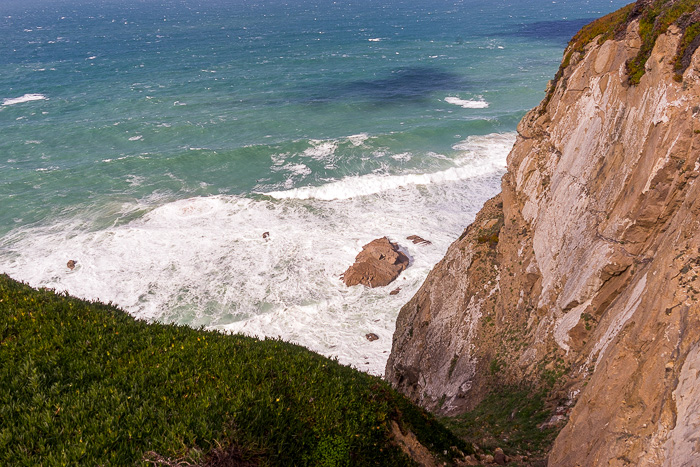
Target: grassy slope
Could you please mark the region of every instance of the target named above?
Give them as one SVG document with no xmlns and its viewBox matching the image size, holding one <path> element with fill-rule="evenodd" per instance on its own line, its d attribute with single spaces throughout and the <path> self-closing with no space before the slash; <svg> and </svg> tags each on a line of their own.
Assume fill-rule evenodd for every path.
<svg viewBox="0 0 700 467">
<path fill-rule="evenodd" d="M 500 447 L 508 456 L 527 456 L 528 462 L 515 462 L 515 465 L 546 465 L 546 456 L 562 425 L 540 428 L 552 415 L 552 410 L 544 405 L 548 395 L 547 389 L 538 391 L 525 387 L 503 387 L 489 394 L 473 411 L 454 417 L 444 418 L 443 421 L 455 434 L 468 441 L 485 453 L 493 454 L 496 447 Z"/>
<path fill-rule="evenodd" d="M 0 465 L 130 465 L 144 463 L 146 459 L 183 459 L 199 463 L 213 462 L 214 457 L 228 457 L 275 465 L 410 465 L 409 459 L 393 444 L 388 421 L 393 420 L 414 432 L 422 443 L 439 453 L 456 446 L 468 453 L 468 447 L 433 418 L 377 379 L 296 346 L 276 340 L 259 340 L 170 325 L 152 324 L 138 321 L 113 306 L 83 301 L 46 290 L 34 290 L 1 274 L 0 287 Z"/>
</svg>

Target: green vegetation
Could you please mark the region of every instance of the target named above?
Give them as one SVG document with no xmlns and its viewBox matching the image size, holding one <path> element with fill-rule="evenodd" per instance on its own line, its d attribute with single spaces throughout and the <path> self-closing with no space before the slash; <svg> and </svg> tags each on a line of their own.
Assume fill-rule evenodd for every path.
<svg viewBox="0 0 700 467">
<path fill-rule="evenodd" d="M 686 50 L 698 33 L 698 22 L 691 23 L 690 15 L 700 7 L 700 0 L 655 0 L 640 12 L 638 12 L 640 21 L 639 31 L 642 42 L 639 54 L 627 63 L 630 84 L 638 84 L 645 71 L 645 65 L 659 36 L 667 31 L 670 25 L 677 24 L 684 32 L 684 37 L 674 60 L 676 71 L 682 73 L 683 67 L 682 63 Z"/>
<path fill-rule="evenodd" d="M 680 44 L 679 50 L 674 63 L 674 69 L 676 73 L 675 77 L 676 81 L 682 81 L 682 74 L 688 67 L 693 53 L 700 45 L 700 23 L 693 23 L 685 29 L 683 37 Z"/>
<path fill-rule="evenodd" d="M 444 419 L 445 424 L 461 437 L 479 446 L 486 451 L 491 451 L 500 446 L 508 455 L 523 454 L 534 457 L 543 456 L 550 447 L 559 429 L 551 428 L 539 429 L 541 425 L 551 416 L 551 411 L 545 407 L 545 392 L 532 392 L 530 388 L 502 387 L 489 395 L 471 412 L 457 417 Z"/>
<path fill-rule="evenodd" d="M 491 219 L 487 227 L 480 229 L 477 236 L 477 242 L 480 244 L 488 244 L 491 248 L 495 248 L 499 241 L 500 231 L 504 224 L 503 212 L 499 212 L 499 216 L 497 218 Z"/>
<path fill-rule="evenodd" d="M 202 465 L 304 465 L 325 466 L 362 465 L 412 465 L 393 441 L 390 421 L 396 421 L 403 430 L 411 430 L 422 444 L 437 453 L 452 452 L 452 445 L 469 454 L 471 446 L 458 439 L 432 416 L 415 406 L 376 377 L 369 376 L 297 346 L 277 340 L 260 340 L 170 325 L 150 324 L 135 319 L 113 306 L 79 300 L 47 290 L 36 290 L 0 275 L 0 441 L 0 465 L 123 465 L 188 463 Z"/>
<path fill-rule="evenodd" d="M 583 27 L 572 39 L 569 43 L 568 52 L 563 64 L 564 68 L 569 64 L 571 57 L 574 53 L 583 53 L 586 46 L 598 36 L 597 44 L 602 44 L 606 41 L 613 38 L 617 33 L 621 32 L 626 24 L 634 5 L 630 4 L 591 23 Z"/>
<path fill-rule="evenodd" d="M 491 247 L 495 247 L 498 244 L 499 240 L 499 232 L 492 232 L 494 233 L 479 235 L 479 236 L 477 240 L 480 244 L 488 243 Z"/>
<path fill-rule="evenodd" d="M 682 30 L 682 38 L 674 60 L 675 79 L 681 82 L 683 73 L 689 65 L 693 53 L 700 45 L 700 16 L 697 12 L 700 8 L 700 0 L 653 0 L 649 3 L 639 2 L 628 5 L 585 26 L 575 35 L 569 43 L 566 54 L 541 107 L 541 112 L 544 112 L 552 96 L 557 83 L 561 80 L 574 55 L 583 53 L 586 46 L 596 38 L 599 45 L 612 38 L 620 38 L 631 21 L 639 19 L 639 29 L 641 44 L 638 54 L 627 62 L 628 81 L 630 85 L 637 85 L 645 73 L 645 67 L 658 37 L 666 32 L 673 23 Z"/>
<path fill-rule="evenodd" d="M 489 371 L 491 375 L 495 375 L 502 370 L 504 365 L 502 361 L 497 357 L 494 357 L 491 361 L 489 365 Z"/>
</svg>

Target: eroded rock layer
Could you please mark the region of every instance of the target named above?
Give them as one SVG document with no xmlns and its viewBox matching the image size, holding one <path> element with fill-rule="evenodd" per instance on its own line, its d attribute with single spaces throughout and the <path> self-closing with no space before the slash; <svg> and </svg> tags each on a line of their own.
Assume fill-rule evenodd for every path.
<svg viewBox="0 0 700 467">
<path fill-rule="evenodd" d="M 494 386 L 527 383 L 550 388 L 553 403 L 574 407 L 550 454 L 550 465 L 700 465 L 700 221 L 700 53 L 695 50 L 680 80 L 674 65 L 682 34 L 673 24 L 656 41 L 639 83 L 631 86 L 626 63 L 640 52 L 639 20 L 633 20 L 607 42 L 591 41 L 581 53 L 573 53 L 548 98 L 522 120 L 502 184 L 502 193 L 487 204 L 428 277 L 420 290 L 401 310 L 385 377 L 417 402 L 438 413 L 453 414 L 473 408 Z"/>
</svg>

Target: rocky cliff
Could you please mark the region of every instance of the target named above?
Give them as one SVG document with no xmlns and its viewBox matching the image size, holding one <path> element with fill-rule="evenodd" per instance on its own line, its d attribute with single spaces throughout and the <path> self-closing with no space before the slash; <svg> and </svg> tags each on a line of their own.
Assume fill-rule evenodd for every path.
<svg viewBox="0 0 700 467">
<path fill-rule="evenodd" d="M 636 3 L 584 29 L 571 43 L 546 99 L 522 119 L 499 197 L 490 200 L 430 274 L 421 289 L 400 312 L 385 377 L 419 404 L 442 414 L 455 414 L 471 409 L 496 387 L 510 385 L 546 389 L 563 425 L 549 457 L 550 465 L 700 465 L 700 156 L 700 1 L 647 0 Z"/>
</svg>

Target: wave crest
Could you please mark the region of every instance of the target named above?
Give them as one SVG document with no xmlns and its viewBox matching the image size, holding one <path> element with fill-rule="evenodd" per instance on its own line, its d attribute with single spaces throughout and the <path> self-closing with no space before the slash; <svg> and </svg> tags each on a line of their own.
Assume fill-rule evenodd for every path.
<svg viewBox="0 0 700 467">
<path fill-rule="evenodd" d="M 4 98 L 2 105 L 7 106 L 33 101 L 42 100 L 48 100 L 48 98 L 41 94 L 26 94 L 22 96 L 15 98 Z"/>
<path fill-rule="evenodd" d="M 472 109 L 481 109 L 489 107 L 489 103 L 482 99 L 478 100 L 466 100 L 451 96 L 452 97 L 447 97 L 443 100 L 450 104 L 457 105 L 463 108 Z"/>
<path fill-rule="evenodd" d="M 463 153 L 454 163 L 458 166 L 432 173 L 421 173 L 394 175 L 371 174 L 359 176 L 352 176 L 317 187 L 311 186 L 302 187 L 289 190 L 263 193 L 277 199 L 314 199 L 327 201 L 348 199 L 375 194 L 385 191 L 412 185 L 423 185 L 462 180 L 491 174 L 504 170 L 507 155 L 515 141 L 515 133 L 483 135 L 481 136 L 472 136 L 452 147 Z"/>
</svg>

